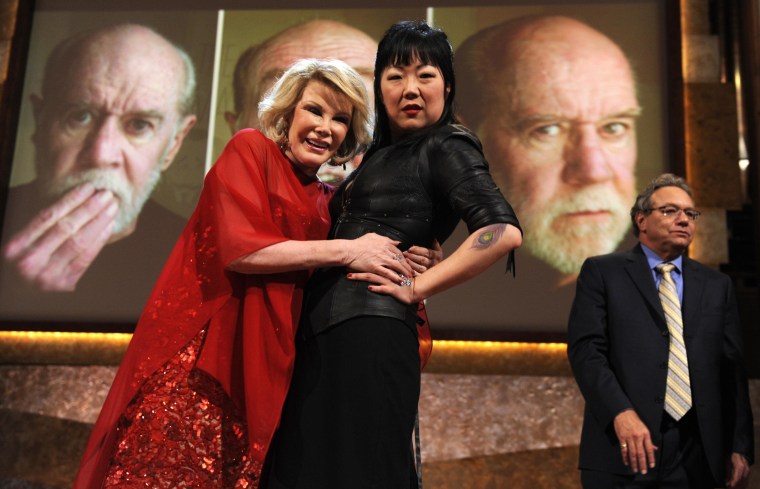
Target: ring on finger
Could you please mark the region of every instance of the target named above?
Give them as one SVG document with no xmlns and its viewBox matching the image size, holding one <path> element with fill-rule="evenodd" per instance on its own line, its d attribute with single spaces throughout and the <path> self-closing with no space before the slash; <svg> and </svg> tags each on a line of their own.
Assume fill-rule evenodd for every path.
<svg viewBox="0 0 760 489">
<path fill-rule="evenodd" d="M 402 286 L 410 287 L 412 285 L 412 281 L 411 278 L 401 274 L 399 274 L 400 279 L 399 285 Z"/>
<path fill-rule="evenodd" d="M 620 444 L 621 449 L 627 449 L 628 447 L 627 442 L 626 444 L 625 442 Z"/>
</svg>

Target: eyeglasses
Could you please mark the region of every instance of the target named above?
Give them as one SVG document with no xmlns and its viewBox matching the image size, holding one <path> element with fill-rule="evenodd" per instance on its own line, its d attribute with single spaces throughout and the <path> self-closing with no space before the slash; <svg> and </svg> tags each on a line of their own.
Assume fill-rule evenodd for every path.
<svg viewBox="0 0 760 489">
<path fill-rule="evenodd" d="M 682 209 L 675 206 L 660 206 L 662 207 L 655 208 L 645 209 L 645 212 L 650 213 L 655 210 L 661 213 L 664 217 L 671 218 L 676 218 L 682 211 L 688 219 L 692 221 L 696 221 L 700 216 L 701 212 L 694 209 Z"/>
</svg>

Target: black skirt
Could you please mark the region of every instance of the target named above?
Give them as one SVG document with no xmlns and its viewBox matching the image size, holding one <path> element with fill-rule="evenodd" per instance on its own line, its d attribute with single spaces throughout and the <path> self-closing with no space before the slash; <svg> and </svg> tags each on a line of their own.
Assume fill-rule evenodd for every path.
<svg viewBox="0 0 760 489">
<path fill-rule="evenodd" d="M 417 487 L 411 444 L 420 391 L 420 363 L 416 333 L 400 320 L 390 318 L 365 316 L 349 320 L 306 340 L 298 339 L 294 376 L 283 410 L 282 420 L 269 454 L 262 487 L 269 489 L 393 489 Z"/>
</svg>

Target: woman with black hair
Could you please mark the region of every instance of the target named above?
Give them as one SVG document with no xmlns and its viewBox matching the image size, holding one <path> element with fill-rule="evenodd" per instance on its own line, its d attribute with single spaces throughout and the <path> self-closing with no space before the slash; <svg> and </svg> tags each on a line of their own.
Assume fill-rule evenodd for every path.
<svg viewBox="0 0 760 489">
<path fill-rule="evenodd" d="M 422 22 L 401 22 L 390 27 L 379 44 L 374 75 L 376 126 L 371 146 L 359 168 L 341 185 L 330 205 L 332 220 L 330 239 L 354 238 L 373 231 L 398 241 L 400 250 L 415 245 L 431 247 L 435 239 L 443 243 L 461 219 L 465 221 L 471 234 L 455 252 L 422 275 L 394 280 L 371 273 L 351 273 L 340 267 L 318 269 L 307 286 L 297 344 L 295 373 L 269 463 L 268 489 L 403 488 L 418 485 L 410 447 L 420 389 L 420 355 L 418 351 L 417 304 L 428 297 L 474 277 L 521 245 L 522 236 L 517 218 L 491 178 L 477 138 L 455 120 L 453 106 L 455 87 L 452 50 L 445 33 Z"/>
</svg>

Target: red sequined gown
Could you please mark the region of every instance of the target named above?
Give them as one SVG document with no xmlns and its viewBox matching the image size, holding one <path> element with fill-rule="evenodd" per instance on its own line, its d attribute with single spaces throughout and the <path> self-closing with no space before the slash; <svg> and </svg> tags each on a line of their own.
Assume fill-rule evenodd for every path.
<svg viewBox="0 0 760 489">
<path fill-rule="evenodd" d="M 225 266 L 235 259 L 281 241 L 324 239 L 330 226 L 327 205 L 332 189 L 302 175 L 284 158 L 276 145 L 254 129 L 238 132 L 207 176 L 198 205 L 167 262 L 148 301 L 85 450 L 74 489 L 91 489 L 114 486 L 164 488 L 257 487 L 262 463 L 277 424 L 290 379 L 294 356 L 294 336 L 301 308 L 303 286 L 310 274 L 305 271 L 266 275 L 246 275 L 225 271 Z"/>
</svg>

